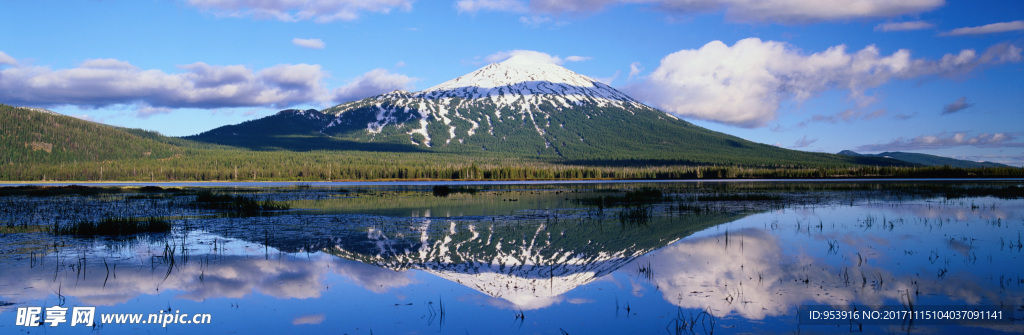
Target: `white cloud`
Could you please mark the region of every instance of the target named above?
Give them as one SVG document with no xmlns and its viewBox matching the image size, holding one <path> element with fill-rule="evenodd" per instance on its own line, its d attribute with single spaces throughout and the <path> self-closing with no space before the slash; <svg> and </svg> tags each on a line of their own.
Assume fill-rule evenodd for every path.
<svg viewBox="0 0 1024 335">
<path fill-rule="evenodd" d="M 520 57 L 529 59 L 537 62 L 560 65 L 564 64 L 566 62 L 578 62 L 592 59 L 592 57 L 580 56 L 569 56 L 564 58 L 564 59 L 556 55 L 551 55 L 547 53 L 529 50 L 511 50 L 509 51 L 501 51 L 484 57 L 484 60 L 488 63 L 494 63 L 501 62 L 513 57 Z"/>
<path fill-rule="evenodd" d="M 456 2 L 457 11 L 460 13 L 466 12 L 471 13 L 475 13 L 481 11 L 493 11 L 516 12 L 524 12 L 528 9 L 521 1 L 515 0 L 461 0 Z"/>
<path fill-rule="evenodd" d="M 135 113 L 136 117 L 145 119 L 155 115 L 171 113 L 172 109 L 164 107 L 153 107 L 145 105 L 140 106 L 136 106 L 136 111 Z"/>
<path fill-rule="evenodd" d="M 0 52 L 0 65 L 5 65 L 3 64 L 12 65 L 17 65 L 17 61 L 12 57 L 1 51 Z"/>
<path fill-rule="evenodd" d="M 814 143 L 819 139 L 815 138 L 809 140 L 805 134 L 801 139 L 797 140 L 791 148 L 804 148 L 809 146 Z"/>
<path fill-rule="evenodd" d="M 769 1 L 759 0 L 715 0 L 705 1 L 697 0 L 691 2 L 718 3 L 725 5 L 727 17 L 738 21 L 787 23 L 798 22 L 804 23 L 826 21 L 898 16 L 929 11 L 944 5 L 944 0 L 907 0 L 901 1 L 879 0 L 773 0 Z M 670 3 L 662 5 L 670 6 L 671 1 L 664 1 Z"/>
<path fill-rule="evenodd" d="M 999 133 L 984 133 L 972 136 L 965 132 L 957 132 L 950 134 L 944 132 L 936 135 L 923 135 L 908 139 L 901 137 L 894 140 L 888 143 L 865 145 L 856 148 L 855 151 L 862 152 L 871 152 L 913 150 L 933 149 L 968 146 L 977 147 L 1024 147 L 1024 142 L 1016 141 L 1019 134 Z"/>
<path fill-rule="evenodd" d="M 294 318 L 291 323 L 294 325 L 318 325 L 322 323 L 325 319 L 325 314 L 320 314 L 306 315 Z"/>
<path fill-rule="evenodd" d="M 616 71 L 612 76 L 608 77 L 590 77 L 592 78 L 606 85 L 607 85 L 611 86 L 612 84 L 617 78 L 620 74 L 620 71 Z"/>
<path fill-rule="evenodd" d="M 125 61 L 113 59 L 96 59 L 83 62 L 77 67 L 57 70 L 36 66 L 17 66 L 0 69 L 0 102 L 16 105 L 49 106 L 72 105 L 82 108 L 91 108 L 121 105 L 133 108 L 135 117 L 143 118 L 168 113 L 177 108 L 196 108 L 209 109 L 257 106 L 261 107 L 284 108 L 299 104 L 326 103 L 335 99 L 354 100 L 398 89 L 409 89 L 417 79 L 383 69 L 375 69 L 355 78 L 348 84 L 334 90 L 327 89 L 323 82 L 327 75 L 319 65 L 303 64 L 281 64 L 257 70 L 240 65 L 211 65 L 200 62 L 179 66 L 181 73 L 167 73 L 160 70 L 143 70 Z"/>
<path fill-rule="evenodd" d="M 325 42 L 320 39 L 309 39 L 293 38 L 292 41 L 293 44 L 301 47 L 313 49 L 325 49 Z"/>
<path fill-rule="evenodd" d="M 311 20 L 322 23 L 338 20 L 351 21 L 359 18 L 360 14 L 366 12 L 386 14 L 395 9 L 411 10 L 413 0 L 187 0 L 187 4 L 203 10 L 211 11 L 220 16 L 235 17 L 252 17 L 258 19 L 273 19 L 288 22 Z"/>
<path fill-rule="evenodd" d="M 897 22 L 883 23 L 878 25 L 873 29 L 876 31 L 888 32 L 893 31 L 906 31 L 919 30 L 930 29 L 935 27 L 935 25 L 924 21 L 910 21 L 906 22 Z"/>
<path fill-rule="evenodd" d="M 604 0 L 533 0 L 529 2 L 529 7 L 532 12 L 539 13 L 557 14 L 568 13 L 581 13 L 594 12 L 613 4 L 626 2 L 628 1 Z"/>
<path fill-rule="evenodd" d="M 1020 167 L 1024 166 L 1024 155 L 971 155 L 969 156 L 954 156 L 953 158 L 973 161 L 980 162 L 992 162 L 1004 164 L 1014 166 Z"/>
<path fill-rule="evenodd" d="M 889 113 L 885 109 L 880 109 L 870 113 L 862 110 L 848 109 L 835 115 L 825 115 L 815 114 L 810 118 L 799 123 L 796 127 L 802 127 L 812 123 L 823 122 L 835 124 L 835 123 L 840 122 L 850 123 L 859 120 L 872 120 L 884 116 Z"/>
<path fill-rule="evenodd" d="M 951 103 L 944 106 L 941 115 L 945 115 L 955 113 L 964 110 L 974 105 L 966 102 L 966 97 L 960 97 L 959 99 Z"/>
<path fill-rule="evenodd" d="M 872 100 L 864 92 L 894 79 L 906 79 L 934 75 L 952 76 L 966 74 L 980 66 L 1021 61 L 1021 49 L 1011 44 L 997 44 L 979 55 L 974 50 L 966 49 L 957 54 L 948 54 L 937 60 L 912 59 L 908 50 L 902 49 L 884 57 L 874 45 L 849 54 L 845 45 L 835 46 L 821 52 L 807 54 L 785 43 L 748 38 L 729 46 L 720 41 L 713 41 L 695 50 L 691 49 L 678 51 L 663 58 L 659 67 L 646 77 L 644 82 L 626 88 L 634 97 L 674 114 L 747 127 L 761 127 L 774 119 L 782 101 L 791 100 L 801 102 L 827 90 L 836 89 L 848 90 L 851 98 L 863 105 Z"/>
<path fill-rule="evenodd" d="M 100 120 L 95 117 L 88 114 L 75 114 L 70 116 L 83 120 L 93 122 L 102 123 L 102 120 Z"/>
<path fill-rule="evenodd" d="M 417 79 L 400 74 L 392 73 L 385 69 L 378 68 L 370 71 L 354 79 L 348 84 L 335 90 L 333 100 L 340 103 L 357 100 L 379 94 L 385 93 L 396 90 L 409 90 L 413 84 Z"/>
<path fill-rule="evenodd" d="M 600 11 L 610 6 L 628 4 L 650 5 L 660 10 L 674 14 L 688 14 L 714 12 L 724 12 L 729 19 L 737 21 L 756 22 L 800 23 L 882 17 L 891 17 L 933 10 L 945 4 L 944 0 L 908 0 L 900 1 L 878 0 L 681 0 L 536 0 L 528 1 L 506 0 L 464 0 L 456 2 L 459 12 L 496 11 L 541 14 L 589 13 Z"/>
<path fill-rule="evenodd" d="M 633 77 L 637 75 L 644 70 L 643 65 L 639 62 L 634 62 L 630 64 L 630 70 L 629 74 L 627 78 L 627 81 L 631 80 Z"/>
<path fill-rule="evenodd" d="M 945 35 L 954 36 L 969 35 L 988 34 L 1024 30 L 1024 20 L 1019 20 L 1015 21 L 994 23 L 981 26 L 956 28 L 949 32 L 942 34 Z"/>
<path fill-rule="evenodd" d="M 319 65 L 301 64 L 282 64 L 260 70 L 256 70 L 240 65 L 217 66 L 199 62 L 178 67 L 184 72 L 176 73 L 141 69 L 125 61 L 113 59 L 88 60 L 73 68 L 59 69 L 37 66 L 16 66 L 0 70 L 0 100 L 11 104 L 48 106 L 63 105 L 76 105 L 82 107 L 100 107 L 119 104 L 172 108 L 208 108 L 254 106 L 282 107 L 319 100 L 326 92 L 321 80 L 326 76 Z M 152 115 L 152 109 L 138 116 Z"/>
<path fill-rule="evenodd" d="M 545 24 L 551 23 L 555 22 L 553 18 L 549 16 L 543 15 L 530 15 L 528 16 L 521 16 L 519 19 L 520 22 L 525 25 L 531 27 L 539 27 Z M 555 23 L 556 25 L 560 25 L 560 21 L 559 23 Z"/>
<path fill-rule="evenodd" d="M 494 63 L 501 62 L 513 57 L 520 57 L 529 59 L 537 62 L 553 64 L 563 64 L 563 61 L 560 57 L 541 52 L 528 50 L 512 50 L 510 51 L 501 51 L 484 57 L 484 60 L 488 63 Z"/>
</svg>

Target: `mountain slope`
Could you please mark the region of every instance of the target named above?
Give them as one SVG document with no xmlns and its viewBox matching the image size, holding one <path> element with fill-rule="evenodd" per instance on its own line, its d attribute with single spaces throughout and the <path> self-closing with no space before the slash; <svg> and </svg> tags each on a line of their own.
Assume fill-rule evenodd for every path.
<svg viewBox="0 0 1024 335">
<path fill-rule="evenodd" d="M 180 152 L 180 147 L 157 139 L 164 137 L 158 134 L 141 130 L 120 128 L 83 120 L 42 109 L 15 107 L 0 104 L 0 124 L 4 125 L 0 131 L 0 146 L 3 150 L 4 163 L 12 164 L 33 163 L 61 164 L 65 163 L 135 159 L 162 159 L 170 157 Z"/>
<path fill-rule="evenodd" d="M 326 125 L 310 124 L 308 128 L 294 129 L 292 134 L 315 134 L 336 140 L 395 148 L 476 155 L 492 155 L 539 159 L 580 164 L 635 164 L 637 160 L 659 164 L 736 164 L 752 166 L 842 165 L 853 164 L 889 165 L 900 164 L 893 160 L 802 152 L 757 143 L 702 128 L 645 105 L 602 83 L 553 64 L 536 63 L 524 58 L 514 57 L 506 61 L 489 65 L 470 73 L 419 92 L 396 91 L 357 101 L 341 104 L 321 111 L 331 119 Z M 260 136 L 258 131 L 240 131 L 239 128 L 255 128 L 259 121 L 249 125 L 244 124 L 219 128 L 190 138 L 215 143 L 243 146 L 247 143 L 267 143 L 279 135 Z M 240 135 L 225 135 L 229 129 Z"/>
<path fill-rule="evenodd" d="M 962 168 L 978 168 L 1001 167 L 1009 167 L 1008 165 L 990 162 L 979 162 L 949 158 L 940 156 L 919 153 L 897 152 L 885 152 L 877 154 L 862 154 L 847 150 L 839 152 L 840 155 L 845 155 L 859 157 L 870 157 L 889 158 L 913 164 L 918 164 L 926 166 L 946 166 Z"/>
<path fill-rule="evenodd" d="M 370 145 L 360 142 L 325 136 L 319 131 L 335 118 L 313 109 L 305 110 L 290 109 L 281 111 L 273 115 L 235 125 L 224 126 L 196 135 L 184 137 L 184 139 L 263 151 L 285 150 L 292 151 L 340 150 L 379 151 L 414 152 L 420 150 L 414 147 L 399 145 L 378 144 Z"/>
</svg>

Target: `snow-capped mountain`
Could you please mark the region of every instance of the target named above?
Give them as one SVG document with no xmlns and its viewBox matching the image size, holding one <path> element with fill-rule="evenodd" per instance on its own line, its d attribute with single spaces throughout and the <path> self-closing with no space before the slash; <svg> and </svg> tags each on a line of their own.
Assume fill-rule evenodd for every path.
<svg viewBox="0 0 1024 335">
<path fill-rule="evenodd" d="M 416 93 L 397 91 L 364 100 L 343 104 L 323 111 L 327 114 L 338 116 L 322 132 L 333 135 L 345 134 L 369 141 L 401 141 L 404 136 L 409 144 L 428 147 L 447 146 L 454 143 L 471 145 L 468 149 L 488 150 L 488 145 L 502 147 L 501 141 L 509 141 L 510 134 L 516 137 L 514 141 L 523 145 L 536 147 L 537 154 L 546 152 L 564 156 L 556 144 L 559 140 L 566 141 L 586 142 L 587 133 L 578 131 L 553 131 L 554 127 L 565 129 L 567 122 L 574 121 L 570 116 L 592 118 L 609 109 L 625 111 L 632 115 L 641 109 L 667 119 L 675 117 L 653 110 L 612 87 L 554 64 L 536 62 L 525 57 L 513 57 L 503 62 L 491 64 L 465 75 Z M 495 137 L 496 141 L 487 141 L 486 136 Z"/>
<path fill-rule="evenodd" d="M 513 57 L 418 92 L 395 91 L 356 101 L 345 103 L 320 111 L 287 111 L 262 119 L 216 129 L 189 138 L 195 140 L 260 149 L 274 148 L 312 150 L 346 149 L 396 151 L 427 151 L 471 154 L 496 153 L 523 157 L 583 161 L 602 161 L 626 159 L 694 163 L 770 165 L 838 159 L 824 155 L 799 152 L 756 143 L 705 129 L 648 106 L 601 82 L 554 64 L 537 62 L 527 58 Z M 306 137 L 306 143 L 297 143 L 299 137 Z"/>
</svg>

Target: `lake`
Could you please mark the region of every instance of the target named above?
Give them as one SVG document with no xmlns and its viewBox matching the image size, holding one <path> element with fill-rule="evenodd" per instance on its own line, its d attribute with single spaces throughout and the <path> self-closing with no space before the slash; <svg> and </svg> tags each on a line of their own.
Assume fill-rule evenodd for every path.
<svg viewBox="0 0 1024 335">
<path fill-rule="evenodd" d="M 0 187 L 0 333 L 110 334 L 183 333 L 529 334 L 890 333 L 1023 333 L 1024 325 L 1024 180 L 840 180 L 830 181 L 432 183 L 283 183 L 104 185 L 65 187 Z M 125 231 L 124 223 L 153 231 Z"/>
</svg>

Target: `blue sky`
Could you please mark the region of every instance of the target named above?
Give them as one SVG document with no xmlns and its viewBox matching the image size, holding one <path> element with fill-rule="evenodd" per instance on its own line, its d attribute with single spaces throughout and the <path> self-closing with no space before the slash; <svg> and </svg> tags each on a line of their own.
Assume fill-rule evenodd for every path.
<svg viewBox="0 0 1024 335">
<path fill-rule="evenodd" d="M 236 0 L 40 2 L 0 0 L 0 103 L 47 108 L 69 115 L 114 125 L 155 130 L 167 135 L 183 136 L 272 114 L 286 108 L 320 108 L 397 89 L 421 90 L 469 72 L 520 49 L 546 53 L 571 70 L 607 82 L 641 101 L 707 128 L 782 147 L 830 153 L 848 149 L 861 152 L 908 151 L 1024 166 L 1024 1 L 865 0 L 471 0 L 451 1 L 377 0 Z"/>
</svg>

